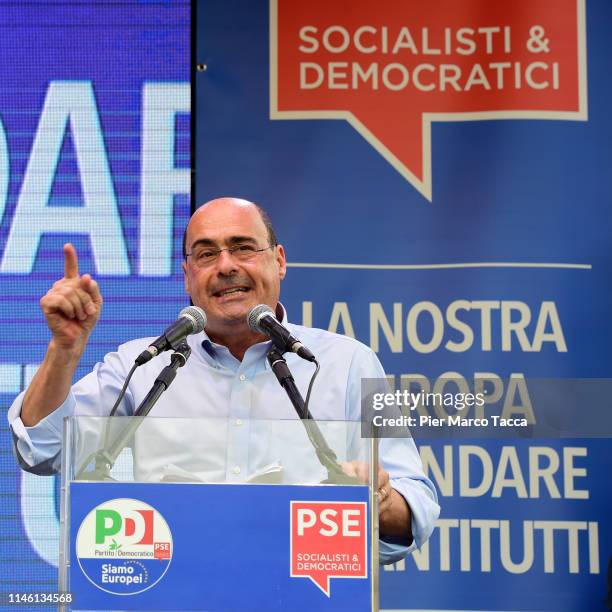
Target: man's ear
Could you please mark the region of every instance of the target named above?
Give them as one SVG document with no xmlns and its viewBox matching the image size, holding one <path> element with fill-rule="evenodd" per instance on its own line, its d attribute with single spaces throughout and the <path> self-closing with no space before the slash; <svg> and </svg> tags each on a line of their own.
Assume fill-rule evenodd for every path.
<svg viewBox="0 0 612 612">
<path fill-rule="evenodd" d="M 281 245 L 277 245 L 276 250 L 276 260 L 279 267 L 279 276 L 282 281 L 286 277 L 286 257 L 284 247 Z"/>
<path fill-rule="evenodd" d="M 187 264 L 185 260 L 183 260 L 182 265 L 182 267 L 184 275 L 184 282 L 185 290 L 188 295 L 190 295 L 190 282 L 188 272 Z"/>
</svg>

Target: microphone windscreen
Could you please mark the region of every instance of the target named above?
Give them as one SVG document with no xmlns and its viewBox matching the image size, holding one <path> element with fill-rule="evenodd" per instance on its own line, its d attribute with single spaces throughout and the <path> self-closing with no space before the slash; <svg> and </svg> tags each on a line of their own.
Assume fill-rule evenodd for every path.
<svg viewBox="0 0 612 612">
<path fill-rule="evenodd" d="M 259 323 L 263 315 L 268 314 L 274 317 L 274 313 L 272 309 L 267 305 L 263 304 L 259 304 L 251 309 L 247 316 L 247 322 L 250 329 L 255 332 L 260 333 L 266 334 L 266 331 L 260 327 Z"/>
<path fill-rule="evenodd" d="M 203 309 L 195 306 L 189 306 L 180 311 L 179 318 L 185 317 L 191 321 L 193 329 L 193 333 L 198 333 L 203 330 L 206 325 L 207 321 L 207 317 Z"/>
</svg>

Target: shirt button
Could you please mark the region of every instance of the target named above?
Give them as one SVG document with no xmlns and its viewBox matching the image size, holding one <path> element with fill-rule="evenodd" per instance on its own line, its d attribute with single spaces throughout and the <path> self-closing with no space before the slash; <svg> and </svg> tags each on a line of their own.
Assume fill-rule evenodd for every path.
<svg viewBox="0 0 612 612">
<path fill-rule="evenodd" d="M 241 426 L 243 423 L 242 419 L 236 419 L 235 424 L 237 426 Z"/>
<path fill-rule="evenodd" d="M 240 474 L 241 471 L 239 466 L 235 466 L 232 471 L 233 471 L 233 473 L 237 475 Z"/>
<path fill-rule="evenodd" d="M 243 374 L 241 374 L 239 378 L 241 381 L 245 381 L 246 380 L 246 376 Z"/>
</svg>

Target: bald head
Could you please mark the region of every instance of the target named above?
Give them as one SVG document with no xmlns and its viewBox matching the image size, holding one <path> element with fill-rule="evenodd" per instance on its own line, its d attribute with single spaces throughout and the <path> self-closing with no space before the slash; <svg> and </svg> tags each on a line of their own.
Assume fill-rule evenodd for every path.
<svg viewBox="0 0 612 612">
<path fill-rule="evenodd" d="M 195 305 L 203 308 L 208 317 L 206 332 L 211 340 L 227 346 L 234 355 L 240 355 L 253 343 L 261 341 L 261 336 L 253 332 L 247 325 L 247 315 L 253 307 L 264 303 L 274 310 L 278 304 L 280 293 L 280 285 L 286 274 L 286 261 L 284 249 L 277 241 L 266 214 L 254 203 L 235 198 L 219 198 L 206 203 L 193 214 L 187 226 L 185 243 L 186 255 L 183 267 L 186 291 Z"/>
<path fill-rule="evenodd" d="M 185 230 L 183 238 L 183 258 L 188 251 L 188 240 L 189 227 L 192 221 L 198 216 L 207 212 L 214 212 L 218 210 L 224 210 L 247 211 L 252 208 L 258 215 L 265 229 L 269 244 L 273 247 L 279 243 L 270 218 L 266 211 L 262 207 L 257 204 L 241 198 L 226 197 L 222 197 L 208 201 L 195 210 Z"/>
</svg>

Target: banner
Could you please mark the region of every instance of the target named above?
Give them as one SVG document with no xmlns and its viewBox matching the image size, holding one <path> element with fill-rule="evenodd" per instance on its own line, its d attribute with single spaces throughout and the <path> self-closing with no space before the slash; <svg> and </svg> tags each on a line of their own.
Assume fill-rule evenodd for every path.
<svg viewBox="0 0 612 612">
<path fill-rule="evenodd" d="M 451 393 L 489 390 L 483 415 L 517 419 L 536 411 L 531 380 L 558 381 L 609 377 L 611 271 L 606 190 L 612 128 L 608 113 L 611 9 L 604 0 L 550 0 L 486 3 L 470 0 L 425 2 L 209 1 L 197 4 L 195 94 L 195 199 L 198 204 L 226 194 L 257 201 L 269 211 L 290 264 L 281 292 L 290 320 L 356 337 L 376 351 L 398 390 Z M 511 432 L 500 438 L 416 438 L 427 471 L 437 484 L 442 512 L 436 531 L 424 548 L 382 574 L 380 607 L 388 609 L 567 611 L 601 609 L 607 592 L 605 572 L 612 547 L 609 519 L 609 430 L 603 427 L 577 438 L 578 428 L 546 438 L 525 438 Z M 596 394 L 601 411 L 609 406 L 607 394 Z M 480 417 L 473 405 L 461 413 L 468 418 Z M 573 414 L 580 416 L 580 403 L 573 403 Z"/>
</svg>

